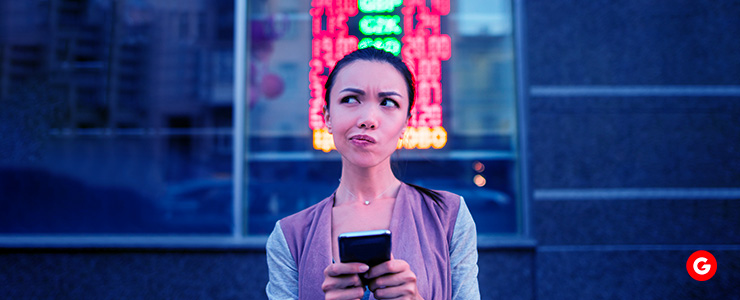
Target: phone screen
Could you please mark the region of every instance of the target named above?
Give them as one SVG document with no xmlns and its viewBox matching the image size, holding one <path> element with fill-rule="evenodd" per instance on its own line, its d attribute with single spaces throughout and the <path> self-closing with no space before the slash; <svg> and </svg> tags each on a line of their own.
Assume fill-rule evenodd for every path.
<svg viewBox="0 0 740 300">
<path fill-rule="evenodd" d="M 391 248 L 391 232 L 388 230 L 375 230 L 371 231 L 351 232 L 341 234 L 338 238 L 340 257 L 341 262 L 345 263 L 352 262 L 360 262 L 366 264 L 371 267 L 386 261 L 390 260 Z"/>
</svg>

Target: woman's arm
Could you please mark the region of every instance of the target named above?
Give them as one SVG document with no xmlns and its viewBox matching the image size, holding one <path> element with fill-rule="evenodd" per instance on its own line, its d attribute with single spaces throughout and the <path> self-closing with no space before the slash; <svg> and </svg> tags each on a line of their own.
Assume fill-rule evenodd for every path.
<svg viewBox="0 0 740 300">
<path fill-rule="evenodd" d="M 452 282 L 452 299 L 480 299 L 480 294 L 477 277 L 478 273 L 478 267 L 477 236 L 476 227 L 472 217 L 463 198 L 461 197 L 458 215 L 454 229 L 450 249 L 450 258 Z"/>
<path fill-rule="evenodd" d="M 289 249 L 278 220 L 272 233 L 268 238 L 266 245 L 267 262 L 268 266 L 269 280 L 266 289 L 268 299 L 298 299 L 298 271 L 295 262 Z"/>
</svg>

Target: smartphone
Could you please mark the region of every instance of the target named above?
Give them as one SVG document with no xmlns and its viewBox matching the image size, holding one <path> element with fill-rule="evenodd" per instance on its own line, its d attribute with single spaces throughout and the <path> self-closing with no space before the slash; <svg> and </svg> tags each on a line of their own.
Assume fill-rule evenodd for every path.
<svg viewBox="0 0 740 300">
<path fill-rule="evenodd" d="M 388 230 L 373 230 L 368 231 L 349 232 L 340 234 L 338 238 L 338 243 L 340 259 L 341 263 L 358 262 L 363 263 L 371 267 L 391 259 L 391 232 Z"/>
</svg>

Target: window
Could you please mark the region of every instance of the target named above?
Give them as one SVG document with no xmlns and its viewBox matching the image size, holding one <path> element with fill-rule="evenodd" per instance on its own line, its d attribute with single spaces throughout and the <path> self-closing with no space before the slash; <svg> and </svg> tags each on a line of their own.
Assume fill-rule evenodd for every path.
<svg viewBox="0 0 740 300">
<path fill-rule="evenodd" d="M 521 231 L 514 66 L 511 2 L 507 1 L 415 1 L 415 10 L 408 10 L 398 1 L 338 2 L 350 8 L 343 18 L 329 18 L 326 11 L 316 11 L 325 1 L 233 0 L 172 2 L 168 1 L 54 1 L 13 1 L 3 4 L 0 40 L 0 154 L 0 238 L 41 235 L 198 236 L 238 239 L 268 234 L 279 219 L 307 207 L 330 195 L 337 186 L 341 168 L 340 155 L 332 149 L 315 118 L 315 85 L 324 83 L 311 77 L 312 65 L 327 52 L 313 29 L 317 21 L 321 31 L 330 26 L 348 26 L 341 44 L 329 39 L 335 59 L 355 47 L 379 46 L 411 60 L 420 83 L 415 119 L 409 124 L 415 133 L 393 157 L 395 171 L 402 180 L 435 189 L 449 190 L 464 196 L 476 220 L 480 234 L 519 235 Z M 235 6 L 246 6 L 247 47 L 243 53 L 235 52 Z M 244 57 L 245 79 L 233 71 Z M 327 69 L 334 63 L 330 57 L 319 62 Z M 407 20 L 414 20 L 416 32 L 408 31 Z M 234 101 L 235 92 L 244 91 L 245 96 Z M 430 51 L 409 51 L 421 47 L 432 47 Z M 244 144 L 244 152 L 233 152 Z"/>
<path fill-rule="evenodd" d="M 200 2 L 124 1 L 58 1 L 12 1 L 4 4 L 0 51 L 1 106 L 0 115 L 0 154 L 0 234 L 231 234 L 233 225 L 231 169 L 233 36 L 220 34 L 222 30 L 233 30 L 233 0 Z M 204 24 L 204 35 L 193 35 L 193 24 Z"/>
<path fill-rule="evenodd" d="M 418 94 L 415 115 L 409 125 L 412 134 L 394 157 L 396 173 L 402 180 L 435 189 L 449 190 L 465 197 L 482 234 L 516 234 L 520 232 L 517 160 L 517 131 L 511 3 L 507 1 L 412 1 L 402 5 L 400 1 L 359 1 L 359 6 L 351 2 L 319 1 L 305 2 L 267 1 L 249 4 L 251 43 L 247 55 L 250 59 L 248 138 L 248 234 L 268 234 L 274 226 L 274 221 L 307 207 L 329 196 L 338 185 L 342 164 L 320 115 L 323 104 L 323 85 L 329 69 L 346 53 L 358 47 L 375 46 L 401 56 L 415 68 Z M 413 26 L 409 26 L 408 20 L 415 20 Z"/>
</svg>

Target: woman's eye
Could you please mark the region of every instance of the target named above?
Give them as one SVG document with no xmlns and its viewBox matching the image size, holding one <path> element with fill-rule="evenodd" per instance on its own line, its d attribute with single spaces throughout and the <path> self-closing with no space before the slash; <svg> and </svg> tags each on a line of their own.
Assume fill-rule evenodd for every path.
<svg viewBox="0 0 740 300">
<path fill-rule="evenodd" d="M 381 106 L 399 107 L 400 107 L 398 103 L 394 100 L 390 99 L 385 99 L 381 102 Z"/>
<path fill-rule="evenodd" d="M 354 96 L 346 96 L 340 100 L 340 103 L 359 103 L 359 100 Z"/>
</svg>

